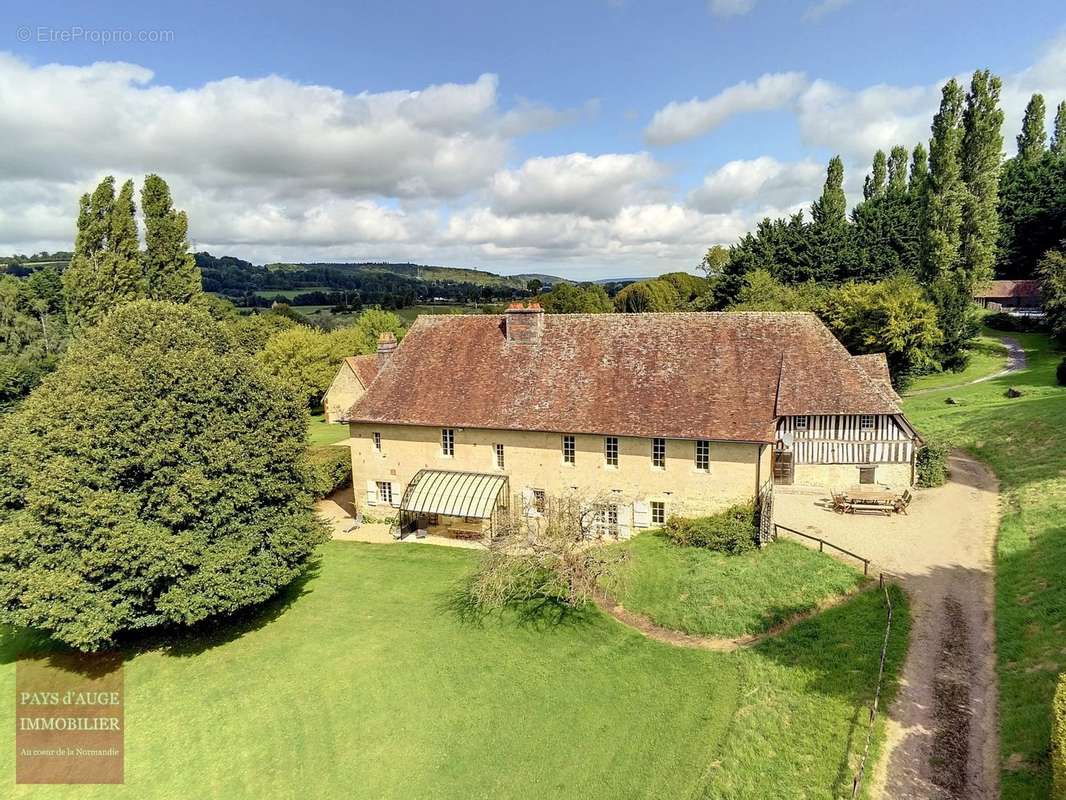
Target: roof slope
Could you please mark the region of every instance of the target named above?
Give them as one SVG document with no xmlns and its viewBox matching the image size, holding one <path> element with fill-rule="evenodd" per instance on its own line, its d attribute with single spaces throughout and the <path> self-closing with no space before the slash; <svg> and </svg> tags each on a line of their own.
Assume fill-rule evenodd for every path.
<svg viewBox="0 0 1066 800">
<path fill-rule="evenodd" d="M 886 353 L 877 353 L 853 356 L 854 362 L 864 370 L 868 377 L 880 384 L 882 388 L 886 389 L 895 402 L 899 402 L 901 399 L 893 387 Z"/>
<path fill-rule="evenodd" d="M 379 371 L 379 366 L 378 359 L 376 354 L 347 357 L 343 360 L 352 370 L 364 388 L 368 387 L 377 375 Z"/>
<path fill-rule="evenodd" d="M 1025 279 L 1023 280 L 996 280 L 990 281 L 983 285 L 975 292 L 975 296 L 981 298 L 990 298 L 1039 297 L 1041 293 L 1039 280 Z"/>
<path fill-rule="evenodd" d="M 609 434 L 631 436 L 773 442 L 775 418 L 781 414 L 901 413 L 897 402 L 862 369 L 812 313 L 648 313 L 644 314 L 545 315 L 541 340 L 531 344 L 506 340 L 504 316 L 420 316 L 369 389 L 347 415 L 352 422 Z"/>
</svg>

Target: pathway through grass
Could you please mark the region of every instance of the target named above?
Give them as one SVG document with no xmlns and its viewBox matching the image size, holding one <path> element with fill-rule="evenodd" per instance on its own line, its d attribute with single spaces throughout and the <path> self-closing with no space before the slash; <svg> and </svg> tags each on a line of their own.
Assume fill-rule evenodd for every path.
<svg viewBox="0 0 1066 800">
<path fill-rule="evenodd" d="M 950 390 L 961 405 L 946 405 L 944 391 L 907 399 L 904 409 L 924 434 L 947 437 L 990 465 L 1000 479 L 1005 504 L 996 553 L 996 611 L 1002 759 L 1002 797 L 1044 799 L 1050 792 L 1049 753 L 1051 699 L 1057 674 L 1066 669 L 1066 448 L 1066 388 L 1055 385 L 1055 367 L 1061 358 L 1043 335 L 1011 334 L 1027 349 L 1028 369 L 1003 378 Z M 1010 385 L 1023 390 L 1023 397 L 1011 399 L 1004 394 Z"/>
</svg>

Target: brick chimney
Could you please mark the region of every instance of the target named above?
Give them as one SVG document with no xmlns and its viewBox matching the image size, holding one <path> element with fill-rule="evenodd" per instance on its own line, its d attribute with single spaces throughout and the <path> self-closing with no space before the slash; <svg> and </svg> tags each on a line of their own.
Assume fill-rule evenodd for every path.
<svg viewBox="0 0 1066 800">
<path fill-rule="evenodd" d="M 524 343 L 538 343 L 542 335 L 544 323 L 544 312 L 539 303 L 532 302 L 528 307 L 518 303 L 511 303 L 505 313 L 505 333 L 508 341 Z"/>
<path fill-rule="evenodd" d="M 379 369 L 385 366 L 386 362 L 397 347 L 397 341 L 395 335 L 390 332 L 382 332 L 378 338 L 377 353 L 377 363 Z"/>
</svg>

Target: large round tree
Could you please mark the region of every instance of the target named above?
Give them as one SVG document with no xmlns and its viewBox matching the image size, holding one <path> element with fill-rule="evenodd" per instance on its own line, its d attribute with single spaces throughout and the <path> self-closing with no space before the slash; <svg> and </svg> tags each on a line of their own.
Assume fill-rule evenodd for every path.
<svg viewBox="0 0 1066 800">
<path fill-rule="evenodd" d="M 80 649 L 93 650 L 108 645 L 119 632 L 171 624 L 186 625 L 265 600 L 296 577 L 326 533 L 314 517 L 302 483 L 306 413 L 299 400 L 232 346 L 230 335 L 203 310 L 164 302 L 140 301 L 118 308 L 71 346 L 60 366 L 0 427 L 0 621 L 39 628 Z"/>
</svg>

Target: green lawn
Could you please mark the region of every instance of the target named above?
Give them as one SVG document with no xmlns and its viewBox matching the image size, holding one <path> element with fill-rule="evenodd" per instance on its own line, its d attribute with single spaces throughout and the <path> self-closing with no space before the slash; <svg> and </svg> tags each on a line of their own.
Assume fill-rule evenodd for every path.
<svg viewBox="0 0 1066 800">
<path fill-rule="evenodd" d="M 337 290 L 322 286 L 309 287 L 286 290 L 282 289 L 272 289 L 256 291 L 256 296 L 272 299 L 279 296 L 290 300 L 301 294 L 318 291 L 329 293 Z"/>
<path fill-rule="evenodd" d="M 646 639 L 591 608 L 562 615 L 553 607 L 515 611 L 473 623 L 454 610 L 455 585 L 472 567 L 478 553 L 439 547 L 331 542 L 324 547 L 318 572 L 242 623 L 126 651 L 126 782 L 124 786 L 13 786 L 13 747 L 0 759 L 0 781 L 14 797 L 79 798 L 375 798 L 820 798 L 849 796 L 856 754 L 862 748 L 883 629 L 884 608 L 880 594 L 869 591 L 749 650 L 725 654 L 677 648 Z M 34 643 L 29 633 L 0 630 L 0 694 L 12 698 L 15 654 Z M 903 596 L 897 592 L 899 611 L 887 666 L 894 677 L 904 653 L 908 621 Z M 13 703 L 0 704 L 0 727 L 12 728 Z"/>
<path fill-rule="evenodd" d="M 346 424 L 332 423 L 325 422 L 324 414 L 310 415 L 309 426 L 309 445 L 324 445 L 335 444 L 349 438 L 349 429 Z"/>
<path fill-rule="evenodd" d="M 1003 762 L 1002 796 L 1009 800 L 1048 797 L 1050 790 L 1049 755 L 1050 707 L 1056 674 L 1066 669 L 1066 424 L 1066 388 L 1056 386 L 1054 371 L 1062 355 L 1053 351 L 1046 337 L 1034 334 L 1010 334 L 1026 348 L 1030 363 L 1024 372 L 949 392 L 961 405 L 945 405 L 946 391 L 907 399 L 904 409 L 923 433 L 948 437 L 991 465 L 1001 481 L 1005 508 L 997 545 L 996 600 L 1000 714 Z M 1021 389 L 1025 395 L 1013 400 L 1004 396 L 1009 385 Z"/>
<path fill-rule="evenodd" d="M 729 637 L 761 633 L 792 615 L 812 609 L 820 601 L 852 591 L 862 580 L 861 572 L 795 542 L 778 541 L 760 551 L 731 556 L 696 547 L 677 546 L 661 533 L 645 533 L 622 545 L 631 557 L 608 590 L 626 609 L 646 615 L 659 625 L 697 635 Z"/>
<path fill-rule="evenodd" d="M 910 392 L 960 386 L 1005 370 L 1008 362 L 1008 352 L 1002 341 L 1002 336 L 1010 336 L 1014 338 L 1016 334 L 1006 334 L 984 327 L 970 350 L 970 360 L 966 368 L 959 372 L 945 372 L 922 376 L 914 380 L 909 388 Z"/>
<path fill-rule="evenodd" d="M 430 315 L 447 314 L 496 313 L 503 309 L 499 304 L 481 304 L 477 306 L 461 304 L 441 304 L 437 305 L 427 304 L 425 305 L 417 305 L 401 309 L 394 312 L 408 325 L 414 322 L 415 318 L 420 315 L 426 314 Z"/>
</svg>

